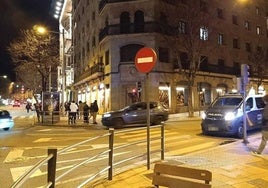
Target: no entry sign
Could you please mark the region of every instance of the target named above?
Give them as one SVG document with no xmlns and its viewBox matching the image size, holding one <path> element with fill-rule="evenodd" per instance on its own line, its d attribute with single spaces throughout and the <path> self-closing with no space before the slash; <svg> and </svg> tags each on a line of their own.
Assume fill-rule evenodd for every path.
<svg viewBox="0 0 268 188">
<path fill-rule="evenodd" d="M 146 47 L 142 48 L 141 48 L 137 53 L 135 57 L 135 65 L 138 71 L 143 73 L 147 73 L 150 72 L 155 65 L 157 58 L 155 51 L 153 49 Z"/>
</svg>

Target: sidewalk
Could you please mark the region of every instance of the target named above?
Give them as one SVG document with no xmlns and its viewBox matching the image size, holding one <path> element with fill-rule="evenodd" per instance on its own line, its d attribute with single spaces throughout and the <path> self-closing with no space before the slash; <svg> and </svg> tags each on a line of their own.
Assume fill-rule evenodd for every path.
<svg viewBox="0 0 268 188">
<path fill-rule="evenodd" d="M 224 145 L 208 150 L 197 152 L 182 156 L 166 156 L 165 161 L 174 164 L 176 164 L 196 168 L 206 169 L 212 171 L 212 187 L 221 188 L 251 188 L 255 187 L 264 188 L 268 188 L 268 151 L 264 151 L 263 156 L 259 157 L 251 155 L 250 150 L 257 148 L 260 142 L 260 134 L 256 134 L 248 138 L 250 144 L 246 145 L 240 140 L 233 143 Z M 105 180 L 102 182 L 98 182 L 89 187 L 100 188 L 108 187 L 111 188 L 123 187 L 134 188 L 147 188 L 152 187 L 152 180 L 151 180 L 153 172 L 154 164 L 151 165 L 151 169 L 147 170 L 146 164 L 116 175 L 115 174 L 112 181 Z"/>
</svg>

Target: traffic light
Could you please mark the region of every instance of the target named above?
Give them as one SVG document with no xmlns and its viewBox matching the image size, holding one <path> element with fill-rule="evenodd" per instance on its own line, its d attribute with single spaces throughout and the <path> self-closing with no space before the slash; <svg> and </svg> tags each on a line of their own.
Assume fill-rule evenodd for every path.
<svg viewBox="0 0 268 188">
<path fill-rule="evenodd" d="M 249 82 L 249 66 L 246 64 L 241 64 L 241 75 L 243 82 L 244 86 L 245 85 Z"/>
<path fill-rule="evenodd" d="M 136 87 L 138 92 L 141 92 L 142 88 L 142 84 L 139 80 L 139 82 L 136 82 Z"/>
</svg>

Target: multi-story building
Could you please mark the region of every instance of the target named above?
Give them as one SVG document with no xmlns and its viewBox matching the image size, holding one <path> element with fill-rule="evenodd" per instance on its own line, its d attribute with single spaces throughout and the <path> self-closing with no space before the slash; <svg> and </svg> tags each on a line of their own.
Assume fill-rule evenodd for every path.
<svg viewBox="0 0 268 188">
<path fill-rule="evenodd" d="M 199 0 L 79 0 L 66 0 L 72 4 L 72 11 L 63 9 L 62 14 L 69 13 L 72 23 L 67 28 L 72 29 L 72 61 L 74 71 L 74 82 L 71 89 L 74 93 L 72 97 L 76 100 L 86 101 L 90 103 L 97 100 L 101 112 L 118 109 L 138 100 L 145 100 L 145 86 L 146 75 L 137 71 L 134 61 L 137 51 L 143 47 L 149 47 L 155 50 L 158 58 L 155 67 L 148 75 L 150 88 L 148 92 L 150 100 L 163 102 L 170 108 L 171 112 L 178 112 L 187 111 L 189 91 L 191 91 L 194 109 L 197 110 L 210 103 L 216 97 L 237 88 L 236 78 L 240 76 L 240 64 L 248 64 L 252 69 L 256 62 L 251 58 L 258 48 L 267 55 L 268 47 L 268 10 L 267 1 L 261 0 L 241 2 L 237 0 Z M 192 90 L 189 89 L 189 81 L 185 75 L 185 70 L 191 68 L 189 61 L 191 55 L 198 55 L 200 60 L 200 67 L 196 73 Z M 197 46 L 191 47 L 181 38 L 192 37 L 194 32 L 198 33 L 192 42 L 199 42 Z M 253 88 L 258 89 L 257 77 L 252 76 L 246 90 Z M 267 89 L 268 85 L 266 78 L 261 81 L 261 87 Z M 62 16 L 60 23 L 67 21 Z M 262 64 L 267 63 L 262 57 Z M 203 13 L 194 15 L 198 11 Z M 170 27 L 174 30 L 166 30 Z M 195 24 L 196 29 L 192 29 Z"/>
</svg>

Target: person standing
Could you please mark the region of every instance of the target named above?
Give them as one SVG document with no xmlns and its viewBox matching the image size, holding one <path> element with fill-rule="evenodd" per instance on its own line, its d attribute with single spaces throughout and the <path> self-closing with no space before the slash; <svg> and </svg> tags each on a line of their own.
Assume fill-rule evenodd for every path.
<svg viewBox="0 0 268 188">
<path fill-rule="evenodd" d="M 79 101 L 78 108 L 79 108 L 78 111 L 79 109 L 78 114 L 78 118 L 81 119 L 83 118 L 83 113 L 84 103 L 81 101 Z"/>
<path fill-rule="evenodd" d="M 89 107 L 86 102 L 84 102 L 83 109 L 84 123 L 89 123 Z"/>
<path fill-rule="evenodd" d="M 252 154 L 255 155 L 260 156 L 264 149 L 266 145 L 268 138 L 268 104 L 267 106 L 268 102 L 268 94 L 263 97 L 263 102 L 264 100 L 265 106 L 263 112 L 263 117 L 262 134 L 262 140 L 257 150 L 256 151 L 252 151 Z"/>
<path fill-rule="evenodd" d="M 70 109 L 69 114 L 71 122 L 71 124 L 75 124 L 76 122 L 76 116 L 78 109 L 78 107 L 76 103 L 74 102 L 76 101 L 72 101 L 70 104 L 70 108 L 69 106 Z"/>
<path fill-rule="evenodd" d="M 97 100 L 95 100 L 92 105 L 92 112 L 93 120 L 93 124 L 97 124 L 96 119 L 99 108 L 98 107 Z"/>
</svg>

